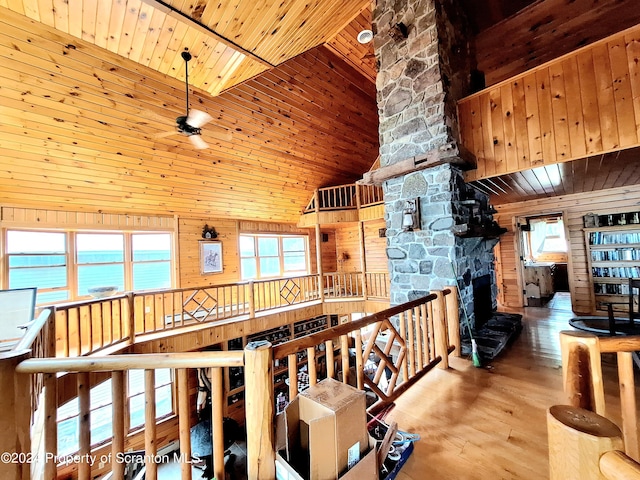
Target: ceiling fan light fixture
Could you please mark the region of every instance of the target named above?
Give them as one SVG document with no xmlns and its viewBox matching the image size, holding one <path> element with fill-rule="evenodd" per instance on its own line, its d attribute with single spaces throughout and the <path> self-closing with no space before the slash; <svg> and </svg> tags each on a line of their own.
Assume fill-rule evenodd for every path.
<svg viewBox="0 0 640 480">
<path fill-rule="evenodd" d="M 369 43 L 373 38 L 373 32 L 370 30 L 363 30 L 358 34 L 357 39 L 359 43 L 364 44 Z"/>
</svg>

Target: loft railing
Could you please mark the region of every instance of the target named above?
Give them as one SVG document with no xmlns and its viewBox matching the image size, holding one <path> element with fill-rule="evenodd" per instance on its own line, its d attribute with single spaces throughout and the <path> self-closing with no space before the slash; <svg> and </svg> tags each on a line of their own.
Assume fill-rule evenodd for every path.
<svg viewBox="0 0 640 480">
<path fill-rule="evenodd" d="M 48 307 L 55 313 L 55 350 L 58 357 L 82 356 L 104 352 L 113 353 L 119 349 L 134 344 L 137 336 L 161 332 L 169 333 L 188 326 L 213 324 L 222 320 L 245 319 L 280 308 L 319 302 L 322 298 L 347 300 L 357 298 L 388 299 L 388 273 L 325 273 L 321 287 L 319 275 L 309 275 L 214 286 L 142 292 L 132 292 L 104 299 L 97 299 Z M 364 280 L 367 286 L 365 297 Z"/>
<path fill-rule="evenodd" d="M 585 332 L 563 331 L 560 335 L 562 356 L 564 389 L 569 401 L 568 407 L 551 407 L 548 417 L 550 450 L 551 480 L 578 478 L 595 478 L 640 480 L 640 455 L 638 411 L 634 373 L 634 352 L 640 351 L 640 336 L 623 336 L 601 337 Z M 602 354 L 616 353 L 622 430 L 608 420 L 602 371 Z M 569 475 L 562 465 L 577 465 L 584 464 L 579 471 L 579 477 Z"/>
<path fill-rule="evenodd" d="M 108 355 L 68 358 L 55 358 L 53 315 L 37 323 L 37 331 L 29 332 L 20 346 L 21 350 L 0 359 L 0 384 L 3 388 L 2 405 L 8 428 L 0 441 L 4 451 L 13 452 L 38 461 L 0 465 L 3 478 L 39 478 L 50 480 L 56 478 L 59 461 L 57 454 L 57 405 L 60 383 L 66 377 L 64 385 L 68 385 L 68 375 L 75 376 L 79 402 L 79 453 L 74 457 L 79 480 L 92 479 L 95 473 L 91 447 L 91 404 L 90 373 L 95 372 L 111 372 L 112 392 L 112 430 L 111 455 L 100 456 L 101 463 L 109 463 L 115 478 L 123 478 L 125 464 L 120 459 L 125 451 L 125 372 L 134 369 L 145 370 L 145 411 L 144 448 L 147 480 L 157 479 L 158 441 L 155 410 L 155 368 L 171 368 L 177 381 L 177 407 L 183 480 L 191 478 L 190 420 L 189 387 L 187 381 L 188 368 L 211 368 L 214 475 L 224 479 L 224 451 L 222 426 L 223 394 L 222 368 L 244 366 L 247 431 L 262 434 L 247 436 L 248 478 L 274 478 L 273 422 L 274 402 L 274 358 L 290 360 L 287 370 L 290 379 L 298 379 L 297 354 L 306 351 L 310 384 L 314 384 L 323 376 L 339 377 L 348 382 L 353 363 L 356 386 L 373 391 L 378 397 L 375 409 L 387 405 L 435 366 L 448 367 L 448 354 L 454 350 L 459 354 L 458 301 L 453 287 L 386 311 L 272 348 L 268 343 L 252 343 L 243 351 L 131 355 Z M 40 379 L 44 387 L 43 440 L 39 449 L 31 449 L 31 403 L 22 401 L 42 393 L 23 381 L 25 374 Z M 317 367 L 321 363 L 315 349 L 318 345 L 326 346 L 326 373 Z M 383 388 L 381 379 L 388 369 L 393 373 Z M 374 368 L 369 358 L 376 354 L 380 360 Z M 356 352 L 352 363 L 349 352 L 352 342 Z M 297 381 L 290 381 L 291 389 L 297 389 Z M 298 390 L 290 390 L 291 399 Z"/>
<path fill-rule="evenodd" d="M 275 346 L 273 356 L 278 361 L 278 365 L 287 365 L 289 384 L 288 399 L 294 398 L 298 393 L 298 376 L 301 363 L 305 366 L 309 385 L 314 385 L 321 378 L 339 378 L 346 383 L 351 382 L 360 389 L 368 389 L 377 396 L 376 403 L 369 408 L 373 412 L 389 404 L 417 380 L 437 365 L 447 369 L 449 352 L 460 352 L 458 302 L 455 288 L 450 288 L 354 321 Z M 355 367 L 355 378 L 350 379 L 351 366 Z M 352 360 L 349 350 L 352 346 L 355 352 Z M 377 363 L 373 361 L 374 356 L 380 359 Z M 387 377 L 387 370 L 392 374 Z"/>
<path fill-rule="evenodd" d="M 311 213 L 317 211 L 345 210 L 362 208 L 382 203 L 384 201 L 382 187 L 371 185 L 363 185 L 349 184 L 345 185 L 317 189 L 303 213 Z"/>
</svg>

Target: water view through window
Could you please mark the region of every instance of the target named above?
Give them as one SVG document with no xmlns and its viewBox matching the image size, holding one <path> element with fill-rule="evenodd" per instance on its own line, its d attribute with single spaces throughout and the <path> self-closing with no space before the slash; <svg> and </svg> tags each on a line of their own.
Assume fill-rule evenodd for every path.
<svg viewBox="0 0 640 480">
<path fill-rule="evenodd" d="M 171 288 L 172 266 L 171 235 L 167 233 L 96 233 L 7 231 L 7 253 L 9 261 L 9 288 L 38 287 L 37 303 L 42 304 L 88 296 L 90 287 L 115 286 L 120 291 Z M 75 269 L 76 286 L 69 285 L 70 272 Z M 68 252 L 69 243 L 75 244 L 75 252 Z M 131 269 L 131 274 L 127 275 L 127 269 Z M 127 284 L 128 276 L 131 284 Z"/>
</svg>

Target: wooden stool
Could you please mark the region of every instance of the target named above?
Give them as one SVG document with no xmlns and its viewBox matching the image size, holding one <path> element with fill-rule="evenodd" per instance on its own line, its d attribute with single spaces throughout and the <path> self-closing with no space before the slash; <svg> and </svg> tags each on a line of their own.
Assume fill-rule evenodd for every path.
<svg viewBox="0 0 640 480">
<path fill-rule="evenodd" d="M 611 421 L 593 412 L 576 407 L 560 405 L 551 407 L 548 411 L 547 420 L 549 448 L 550 480 L 605 480 L 604 476 L 600 473 L 599 462 L 601 455 L 608 451 L 617 450 L 625 451 L 620 429 Z"/>
</svg>

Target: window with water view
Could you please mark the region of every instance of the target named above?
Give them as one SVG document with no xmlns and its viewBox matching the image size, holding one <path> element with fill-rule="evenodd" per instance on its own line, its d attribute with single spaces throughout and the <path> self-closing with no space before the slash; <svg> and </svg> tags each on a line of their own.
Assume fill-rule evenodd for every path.
<svg viewBox="0 0 640 480">
<path fill-rule="evenodd" d="M 9 269 L 9 288 L 38 287 L 37 304 L 43 304 L 87 298 L 91 287 L 115 286 L 120 291 L 133 291 L 172 288 L 172 257 L 170 233 L 122 232 L 55 232 L 8 230 L 6 251 Z"/>
</svg>

